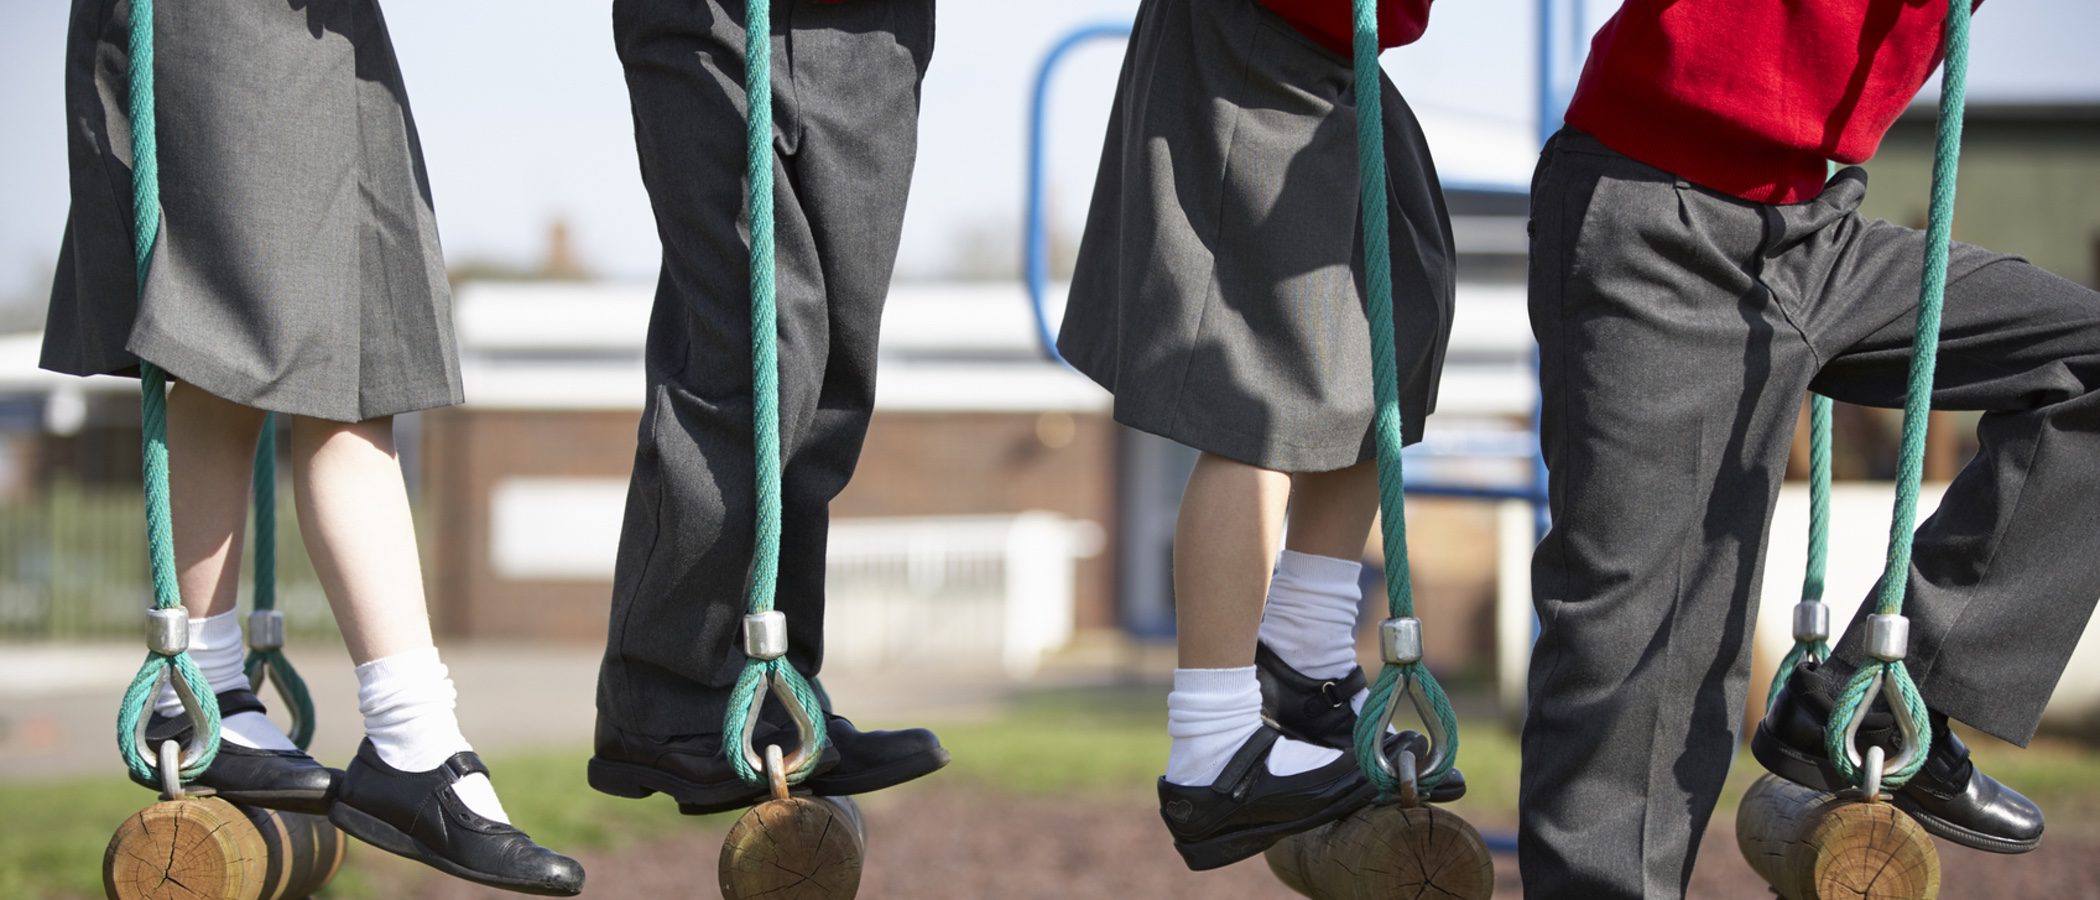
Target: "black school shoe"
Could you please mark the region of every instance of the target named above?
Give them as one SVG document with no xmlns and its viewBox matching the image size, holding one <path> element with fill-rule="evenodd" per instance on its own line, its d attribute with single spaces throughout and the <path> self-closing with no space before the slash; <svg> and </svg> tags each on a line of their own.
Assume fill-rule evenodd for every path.
<svg viewBox="0 0 2100 900">
<path fill-rule="evenodd" d="M 385 763 L 367 738 L 346 771 L 328 818 L 342 831 L 380 849 L 426 864 L 446 874 L 492 887 L 532 894 L 570 897 L 581 891 L 585 872 L 576 861 L 537 845 L 519 828 L 478 815 L 459 800 L 452 784 L 471 774 L 488 775 L 488 770 L 475 752 L 459 752 L 431 771 L 406 773 Z"/>
<path fill-rule="evenodd" d="M 1189 869 L 1199 871 L 1217 868 L 1257 855 L 1285 837 L 1340 819 L 1370 803 L 1377 793 L 1349 752 L 1320 768 L 1285 777 L 1270 773 L 1265 761 L 1281 733 L 1266 723 L 1250 737 L 1210 786 L 1184 786 L 1158 779 L 1161 815 Z M 1463 778 L 1454 768 L 1428 799 L 1438 802 L 1459 798 L 1465 791 Z M 1419 753 L 1427 749 L 1426 739 L 1412 732 L 1401 732 L 1388 739 L 1388 752 L 1395 752 L 1405 745 Z"/>
<path fill-rule="evenodd" d="M 1349 704 L 1356 694 L 1369 688 L 1363 669 L 1356 667 L 1340 679 L 1318 679 L 1304 675 L 1288 665 L 1265 645 L 1257 644 L 1256 669 L 1262 687 L 1264 716 L 1288 738 L 1353 753 L 1357 716 Z M 1429 794 L 1426 801 L 1440 803 L 1461 799 L 1467 790 L 1462 772 L 1453 767 Z M 1418 756 L 1428 749 L 1425 742 L 1414 749 Z"/>
<path fill-rule="evenodd" d="M 1931 744 L 1926 763 L 1904 786 L 1892 792 L 1892 802 L 1932 834 L 1973 849 L 2009 854 L 2029 852 L 2039 844 L 2045 823 L 2040 809 L 2030 800 L 1974 768 L 1968 749 L 1948 728 L 1945 715 L 1930 713 Z M 1853 788 L 1830 765 L 1823 739 L 1837 692 L 1810 662 L 1802 664 L 1781 691 L 1751 740 L 1753 756 L 1771 772 L 1800 784 L 1835 794 Z M 1898 745 L 1898 731 L 1895 716 L 1878 697 L 1857 732 L 1863 746 L 1879 745 L 1894 753 Z"/>
<path fill-rule="evenodd" d="M 762 802 L 770 794 L 766 787 L 753 785 L 740 778 L 722 749 L 722 735 L 718 733 L 659 738 L 628 732 L 600 718 L 596 724 L 595 751 L 587 766 L 587 781 L 593 789 L 617 797 L 644 798 L 661 792 L 676 801 L 682 814 L 701 815 L 734 810 Z M 819 774 L 837 766 L 841 760 L 836 746 L 828 746 L 818 764 Z"/>
<path fill-rule="evenodd" d="M 1353 746 L 1356 715 L 1349 705 L 1353 697 L 1369 687 L 1362 667 L 1355 667 L 1340 679 L 1319 679 L 1302 674 L 1285 662 L 1265 644 L 1258 643 L 1255 658 L 1256 673 L 1261 686 L 1263 714 L 1286 736 L 1299 741 L 1337 749 L 1347 749 Z"/>
<path fill-rule="evenodd" d="M 303 751 L 254 749 L 223 740 L 213 763 L 191 783 L 229 801 L 265 808 L 318 815 L 327 813 L 341 771 L 324 767 Z M 151 748 L 171 739 L 185 745 L 194 729 L 187 715 L 165 716 L 154 714 L 148 720 L 144 735 Z M 266 712 L 263 704 L 251 690 L 235 689 L 216 694 L 222 717 L 245 712 Z M 134 782 L 158 792 L 163 787 L 156 781 L 144 781 L 133 775 Z"/>
<path fill-rule="evenodd" d="M 934 733 L 923 728 L 888 731 L 860 731 L 841 715 L 827 714 L 828 746 L 835 749 L 839 757 L 837 765 L 812 776 L 802 785 L 818 796 L 835 796 L 868 793 L 911 781 L 943 768 L 952 759 Z"/>
<path fill-rule="evenodd" d="M 763 802 L 770 795 L 767 787 L 751 785 L 739 778 L 722 750 L 720 733 L 659 739 L 626 732 L 599 719 L 595 754 L 588 764 L 588 781 L 594 789 L 616 796 L 638 798 L 661 792 L 674 798 L 683 814 L 700 815 L 731 811 Z M 926 775 L 945 766 L 951 759 L 932 732 L 922 729 L 861 732 L 842 716 L 829 714 L 826 721 L 829 740 L 816 772 L 796 788 L 824 796 L 859 794 L 888 788 Z M 795 742 L 796 737 L 789 728 L 762 726 L 753 743 Z"/>
</svg>

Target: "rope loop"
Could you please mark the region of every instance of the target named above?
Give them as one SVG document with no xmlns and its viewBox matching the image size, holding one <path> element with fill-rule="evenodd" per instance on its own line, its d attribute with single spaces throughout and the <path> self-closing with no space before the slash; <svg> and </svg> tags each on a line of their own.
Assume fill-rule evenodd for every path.
<svg viewBox="0 0 2100 900">
<path fill-rule="evenodd" d="M 1355 87 L 1359 189 L 1358 199 L 1363 239 L 1375 409 L 1373 416 L 1388 610 L 1395 621 L 1415 618 L 1407 547 L 1402 448 L 1405 440 L 1400 406 L 1388 212 L 1376 0 L 1353 0 Z M 1428 730 L 1432 746 L 1427 760 L 1417 762 L 1417 790 L 1431 790 L 1455 764 L 1459 743 L 1458 721 L 1442 688 L 1420 659 L 1418 646 L 1413 654 L 1398 657 L 1390 653 L 1371 689 L 1365 708 L 1384 711 L 1378 716 L 1359 716 L 1353 741 L 1360 766 L 1385 799 L 1405 792 L 1407 779 L 1385 755 L 1386 730 L 1400 712 L 1400 695 L 1407 695 Z"/>
<path fill-rule="evenodd" d="M 149 654 L 127 689 L 120 704 L 116 734 L 120 755 L 136 780 L 148 784 L 162 783 L 158 750 L 148 747 L 143 735 L 146 715 L 162 685 L 172 683 L 192 726 L 190 739 L 181 756 L 179 779 L 185 781 L 198 777 L 215 760 L 219 744 L 220 712 L 215 694 L 191 657 L 185 652 L 172 655 Z"/>
<path fill-rule="evenodd" d="M 1857 746 L 1857 733 L 1877 695 L 1884 697 L 1895 714 L 1902 750 L 1895 759 L 1884 762 L 1879 772 L 1879 786 L 1891 789 L 1902 787 L 1925 763 L 1929 752 L 1931 737 L 1924 701 L 1902 660 L 1876 661 L 1856 671 L 1834 703 L 1831 723 L 1825 733 L 1825 751 L 1841 778 L 1866 790 L 1873 790 L 1872 773 L 1864 770 L 1863 757 Z"/>
<path fill-rule="evenodd" d="M 254 691 L 261 692 L 266 683 L 274 683 L 278 694 L 286 703 L 291 722 L 287 735 L 297 748 L 305 751 L 310 745 L 316 730 L 317 714 L 307 685 L 282 650 L 250 650 L 243 667 Z"/>
<path fill-rule="evenodd" d="M 172 683 L 193 726 L 191 742 L 183 756 L 180 779 L 197 778 L 215 759 L 220 741 L 220 713 L 214 692 L 184 647 L 150 653 L 126 691 L 118 712 L 117 733 L 119 752 L 134 777 L 152 784 L 159 759 L 142 748 L 142 722 L 162 682 Z M 135 287 L 143 295 L 160 226 L 154 93 L 153 0 L 132 0 L 128 21 L 128 109 L 131 121 Z M 155 610 L 174 610 L 183 607 L 173 550 L 166 431 L 168 373 L 141 359 L 142 451 L 148 558 Z"/>
<path fill-rule="evenodd" d="M 756 520 L 747 609 L 755 617 L 773 612 L 778 574 L 782 510 L 773 188 L 774 172 L 771 77 L 771 16 L 769 0 L 746 0 L 745 86 L 747 103 L 747 199 L 750 233 L 750 278 L 752 313 L 753 420 Z M 781 655 L 747 655 L 747 662 L 733 691 L 725 718 L 723 750 L 740 778 L 753 785 L 767 784 L 766 761 L 751 744 L 767 689 L 785 706 L 799 733 L 798 747 L 783 763 L 786 783 L 799 783 L 813 772 L 829 739 L 820 699 L 808 680 Z M 776 635 L 784 652 L 784 622 Z"/>
<path fill-rule="evenodd" d="M 1797 641 L 1781 661 L 1770 684 L 1766 701 L 1767 710 L 1776 704 L 1778 696 L 1802 662 L 1820 662 L 1830 659 L 1832 651 L 1827 641 L 1804 642 Z"/>
<path fill-rule="evenodd" d="M 768 692 L 783 706 L 795 724 L 799 743 L 785 758 L 782 769 L 788 784 L 798 784 L 812 775 L 829 741 L 820 699 L 808 680 L 783 657 L 769 660 L 753 660 L 745 667 L 731 694 L 725 725 L 723 746 L 737 775 L 748 783 L 760 786 L 768 784 L 765 756 L 755 748 L 754 737 Z"/>
<path fill-rule="evenodd" d="M 1381 711 L 1376 715 L 1359 715 L 1354 734 L 1358 762 L 1378 792 L 1382 801 L 1405 794 L 1410 781 L 1422 794 L 1434 789 L 1455 766 L 1459 745 L 1458 720 L 1445 692 L 1425 665 L 1418 663 L 1385 666 L 1371 686 L 1363 709 Z M 1413 759 L 1413 772 L 1402 772 L 1384 750 L 1388 727 L 1397 727 L 1403 695 L 1408 699 L 1424 725 L 1430 747 L 1425 757 Z"/>
<path fill-rule="evenodd" d="M 1878 590 L 1877 609 L 1882 616 L 1900 616 L 1906 595 L 1947 277 L 1964 111 L 1971 9 L 1970 0 L 1949 0 L 1944 30 L 1944 64 L 1919 305 L 1905 400 L 1895 506 L 1886 563 Z M 1857 730 L 1877 685 L 1896 713 L 1905 741 L 1903 755 L 1889 765 L 1881 783 L 1898 788 L 1924 763 L 1931 741 L 1923 700 L 1900 657 L 1880 656 L 1853 674 L 1826 726 L 1826 745 L 1836 771 L 1854 784 L 1865 788 L 1849 735 Z"/>
<path fill-rule="evenodd" d="M 274 414 L 266 416 L 258 438 L 252 473 L 252 503 L 254 524 L 253 561 L 253 608 L 247 633 L 250 651 L 243 665 L 253 690 L 261 693 L 266 683 L 274 683 L 290 714 L 291 725 L 286 734 L 300 750 L 310 747 L 318 718 L 308 687 L 283 650 L 285 631 L 283 613 L 276 611 L 277 461 L 276 418 Z"/>
</svg>

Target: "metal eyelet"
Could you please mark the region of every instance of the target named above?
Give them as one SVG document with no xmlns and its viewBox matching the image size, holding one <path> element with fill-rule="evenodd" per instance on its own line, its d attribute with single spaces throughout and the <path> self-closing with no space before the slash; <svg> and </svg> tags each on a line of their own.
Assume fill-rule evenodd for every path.
<svg viewBox="0 0 2100 900">
<path fill-rule="evenodd" d="M 1321 696 L 1327 700 L 1329 709 L 1339 708 L 1347 702 L 1346 698 L 1340 697 L 1338 691 L 1339 683 L 1331 680 L 1322 683 L 1319 689 Z"/>
</svg>

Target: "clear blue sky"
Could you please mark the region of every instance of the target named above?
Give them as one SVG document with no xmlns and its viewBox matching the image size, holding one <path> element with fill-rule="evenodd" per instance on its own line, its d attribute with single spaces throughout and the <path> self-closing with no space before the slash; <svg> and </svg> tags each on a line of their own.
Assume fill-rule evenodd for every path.
<svg viewBox="0 0 2100 900">
<path fill-rule="evenodd" d="M 635 169 L 627 102 L 611 44 L 608 4 L 575 0 L 424 0 L 389 3 L 386 9 L 424 140 L 449 256 L 526 263 L 538 257 L 550 219 L 567 217 L 586 262 L 610 277 L 647 278 L 654 272 L 657 252 L 653 223 Z M 1035 61 L 1060 32 L 1086 22 L 1129 19 L 1135 0 L 947 0 L 939 6 L 939 42 L 924 91 L 920 161 L 902 250 L 901 273 L 907 277 L 946 273 L 971 249 L 1011 255 L 1020 205 L 1026 94 Z M 67 204 L 60 79 L 67 4 L 61 0 L 0 0 L 0 298 L 28 296 L 45 285 Z M 1387 66 L 1422 114 L 1522 130 L 1533 117 L 1534 0 L 1443 0 L 1423 43 L 1387 55 Z M 2090 0 L 2001 0 L 1986 5 L 1977 22 L 1972 94 L 1976 99 L 2100 100 L 2100 4 Z M 1060 225 L 1075 229 L 1083 210 L 1121 47 L 1107 44 L 1077 53 L 1056 92 L 1052 179 Z M 1527 175 L 1522 166 L 1496 162 L 1491 174 L 1516 182 Z M 1592 0 L 1586 20 L 1599 24 L 1614 4 Z"/>
</svg>

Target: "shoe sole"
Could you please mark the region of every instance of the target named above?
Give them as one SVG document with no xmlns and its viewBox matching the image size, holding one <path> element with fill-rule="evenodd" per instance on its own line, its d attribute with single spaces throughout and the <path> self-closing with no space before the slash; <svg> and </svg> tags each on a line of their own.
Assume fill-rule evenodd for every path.
<svg viewBox="0 0 2100 900">
<path fill-rule="evenodd" d="M 217 790 L 215 796 L 233 803 L 285 812 L 319 816 L 325 816 L 332 810 L 332 797 L 330 793 L 314 794 L 306 792 L 233 792 Z"/>
<path fill-rule="evenodd" d="M 945 767 L 953 758 L 944 748 L 936 747 L 929 751 L 895 761 L 881 768 L 844 776 L 829 774 L 812 777 L 803 785 L 819 796 L 838 796 L 863 794 L 892 787 L 926 776 Z"/>
<path fill-rule="evenodd" d="M 727 811 L 755 804 L 765 795 L 764 790 L 738 781 L 717 785 L 703 785 L 685 780 L 651 767 L 593 757 L 587 764 L 587 782 L 595 790 L 613 796 L 634 799 L 645 798 L 661 792 L 677 802 L 681 812 L 691 815 L 701 815 Z"/>
<path fill-rule="evenodd" d="M 1310 816 L 1292 821 L 1267 825 L 1193 842 L 1175 841 L 1174 846 L 1191 871 L 1203 871 L 1223 867 L 1258 855 L 1288 836 L 1304 832 L 1343 818 L 1368 805 L 1375 795 L 1375 788 L 1366 782 L 1339 802 Z"/>
<path fill-rule="evenodd" d="M 1773 736 L 1761 722 L 1750 741 L 1753 757 L 1770 772 L 1788 780 L 1823 792 L 1835 794 L 1854 789 L 1822 757 L 1805 754 Z M 1891 793 L 1891 804 L 1909 815 L 1930 834 L 1969 848 L 1988 852 L 2011 855 L 2029 852 L 2038 846 L 2040 837 L 2025 841 L 2016 841 L 1981 833 L 1949 822 L 1924 810 L 1899 790 Z"/>
<path fill-rule="evenodd" d="M 422 863 L 448 875 L 487 886 L 522 893 L 549 896 L 576 896 L 582 886 L 571 887 L 506 877 L 465 867 L 444 857 L 407 834 L 378 818 L 337 801 L 328 814 L 329 820 L 344 833 L 376 848 Z"/>
<path fill-rule="evenodd" d="M 797 794 L 806 793 L 818 796 L 844 796 L 868 793 L 894 786 L 925 776 L 946 766 L 952 759 L 944 748 L 936 748 L 932 751 L 895 762 L 882 769 L 846 778 L 816 777 L 797 786 Z M 740 796 L 736 799 L 710 803 L 679 802 L 679 811 L 686 815 L 710 815 L 738 810 L 763 801 L 763 796 Z"/>
<path fill-rule="evenodd" d="M 278 811 L 319 816 L 327 816 L 333 803 L 333 791 L 312 792 L 308 791 L 234 791 L 202 786 L 192 786 L 186 790 L 190 796 L 210 796 L 236 804 Z M 157 793 L 161 790 L 160 785 L 139 785 Z"/>
</svg>

